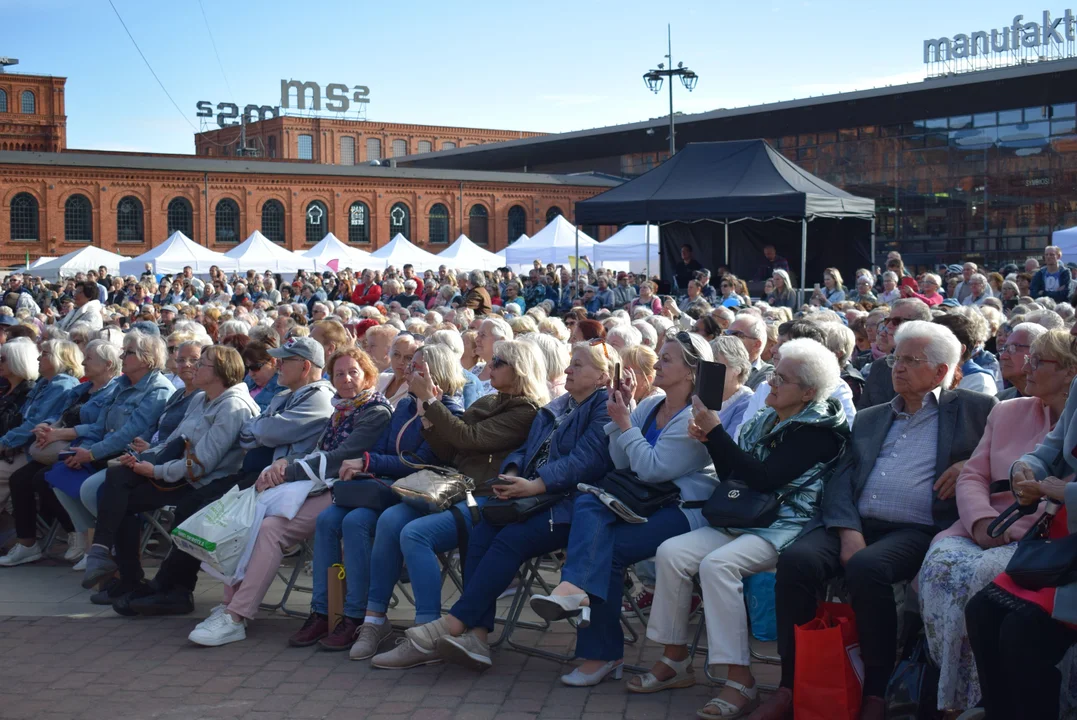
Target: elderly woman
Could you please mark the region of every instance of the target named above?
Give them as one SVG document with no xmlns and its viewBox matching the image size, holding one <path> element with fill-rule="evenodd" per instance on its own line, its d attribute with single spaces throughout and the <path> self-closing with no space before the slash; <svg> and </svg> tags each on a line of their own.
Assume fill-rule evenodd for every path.
<svg viewBox="0 0 1077 720">
<path fill-rule="evenodd" d="M 898 285 L 900 278 L 897 272 L 889 270 L 882 274 L 883 291 L 878 296 L 878 303 L 889 305 L 903 296 L 901 288 Z"/>
<path fill-rule="evenodd" d="M 39 356 L 37 347 L 29 337 L 18 337 L 9 339 L 0 346 L 0 377 L 3 381 L 4 389 L 0 397 L 0 432 L 5 433 L 19 425 L 22 421 L 21 410 L 36 382 L 39 378 L 38 361 Z"/>
<path fill-rule="evenodd" d="M 100 493 L 99 511 L 92 545 L 86 556 L 86 571 L 81 585 L 88 589 L 119 570 L 119 586 L 126 593 L 142 584 L 143 573 L 139 556 L 140 513 L 171 505 L 202 486 L 236 471 L 242 462 L 243 452 L 237 441 L 242 424 L 257 413 L 257 408 L 242 382 L 242 361 L 235 349 L 213 345 L 203 353 L 192 382 L 201 393 L 196 394 L 180 424 L 171 435 L 141 454 L 128 453 L 122 456 L 119 465 L 108 468 Z M 157 459 L 169 443 L 182 437 L 187 439 L 188 447 L 178 459 Z M 115 560 L 110 550 L 115 547 Z"/>
<path fill-rule="evenodd" d="M 493 630 L 496 602 L 526 559 L 561 549 L 568 539 L 573 497 L 579 479 L 600 476 L 612 467 L 604 428 L 609 419 L 606 408 L 608 397 L 606 388 L 619 355 L 602 340 L 574 346 L 567 372 L 566 395 L 541 409 L 523 446 L 506 458 L 492 490 L 499 501 L 551 493 L 563 495 L 560 504 L 515 523 L 498 527 L 482 520 L 471 533 L 464 569 L 464 591 L 445 617 L 406 630 L 407 640 L 391 652 L 375 658 L 375 666 L 381 667 L 399 657 L 420 659 L 439 658 L 481 670 L 491 665 L 487 634 Z"/>
<path fill-rule="evenodd" d="M 408 394 L 407 372 L 416 351 L 423 343 L 422 337 L 404 333 L 396 336 L 391 343 L 389 354 L 389 370 L 380 374 L 377 379 L 375 390 L 384 395 L 393 408 Z M 367 334 L 374 330 L 373 327 Z"/>
<path fill-rule="evenodd" d="M 483 319 L 479 326 L 476 338 L 476 351 L 480 359 L 479 363 L 472 367 L 471 371 L 476 374 L 482 384 L 482 395 L 496 394 L 496 390 L 491 383 L 492 371 L 491 362 L 494 355 L 494 347 L 497 342 L 508 341 L 514 339 L 514 334 L 508 322 L 499 317 L 494 316 Z"/>
<path fill-rule="evenodd" d="M 495 344 L 491 378 L 497 393 L 480 398 L 457 419 L 438 399 L 441 394 L 428 374 L 414 373 L 412 386 L 423 421 L 423 436 L 442 462 L 448 462 L 477 483 L 475 498 L 481 507 L 492 493 L 492 487 L 485 482 L 498 474 L 505 458 L 525 441 L 539 408 L 549 403 L 542 356 L 534 346 L 520 341 L 502 341 Z M 456 504 L 456 513 L 444 512 L 424 516 L 408 504 L 398 504 L 381 514 L 376 531 L 370 593 L 367 603 L 367 618 L 383 618 L 394 586 L 399 578 L 403 561 L 407 562 L 415 599 L 417 627 L 440 618 L 442 577 L 435 553 L 456 549 L 458 541 L 457 521 L 472 529 L 472 516 L 464 501 Z M 410 646 L 402 643 L 397 649 L 374 658 L 374 667 L 401 669 L 438 661 L 428 652 L 412 651 Z M 392 629 L 384 623 L 351 650 L 353 660 L 373 657 Z M 399 545 L 380 541 L 399 537 Z"/>
<path fill-rule="evenodd" d="M 274 397 L 284 389 L 278 382 L 278 361 L 268 353 L 272 347 L 261 342 L 253 341 L 248 344 L 241 353 L 246 369 L 246 375 L 244 380 L 249 392 L 262 411 L 266 409 Z"/>
<path fill-rule="evenodd" d="M 649 309 L 652 313 L 658 314 L 662 311 L 661 302 L 655 293 L 656 289 L 653 282 L 646 280 L 640 284 L 639 292 L 639 296 L 633 299 L 630 304 L 630 312 L 634 311 L 636 307 L 643 307 Z"/>
<path fill-rule="evenodd" d="M 980 306 L 988 298 L 993 296 L 991 291 L 987 284 L 986 278 L 983 274 L 975 273 L 969 277 L 968 285 L 971 291 L 961 303 L 966 306 Z"/>
<path fill-rule="evenodd" d="M 11 495 L 19 545 L 5 558 L 0 558 L 0 565 L 15 565 L 35 561 L 41 557 L 43 550 L 37 541 L 35 521 L 38 497 L 43 511 L 59 520 L 68 534 L 68 549 L 64 556 L 67 561 L 78 561 L 86 550 L 86 526 L 76 530 L 71 519 L 44 478 L 44 472 L 56 461 L 59 452 L 67 449 L 78 436 L 76 426 L 93 422 L 111 401 L 121 367 L 119 349 L 103 341 L 95 340 L 88 345 L 82 363 L 88 381 L 74 386 L 66 392 L 55 413 L 33 428 L 34 441 L 30 449 L 32 461 L 11 475 L 10 481 Z M 74 354 L 68 349 L 54 352 L 58 357 Z"/>
<path fill-rule="evenodd" d="M 790 279 L 788 273 L 784 270 L 778 269 L 774 271 L 772 278 L 774 286 L 772 291 L 766 295 L 765 300 L 768 304 L 774 307 L 787 307 L 792 309 L 797 307 L 797 303 L 796 292 L 792 289 Z"/>
<path fill-rule="evenodd" d="M 387 399 L 374 389 L 377 376 L 376 367 L 365 352 L 355 347 L 337 352 L 326 365 L 336 392 L 334 410 L 312 453 L 280 458 L 262 472 L 255 485 L 258 493 L 284 483 L 309 479 L 299 460 L 316 469 L 320 467 L 319 455 L 325 459 L 325 477 L 336 477 L 347 459 L 365 454 L 389 424 L 392 412 Z M 214 647 L 246 639 L 245 628 L 248 620 L 253 619 L 279 568 L 286 547 L 302 541 L 314 534 L 317 518 L 332 502 L 331 496 L 320 482 L 316 482 L 309 496 L 292 518 L 268 517 L 262 522 L 242 582 L 225 587 L 222 612 L 212 614 L 192 630 L 188 640 L 200 645 Z M 328 619 L 313 613 L 304 626 L 305 631 Z M 327 574 L 327 565 L 321 572 L 323 581 Z"/>
<path fill-rule="evenodd" d="M 710 342 L 715 361 L 726 367 L 722 407 L 719 413 L 721 424 L 732 437 L 742 423 L 750 419 L 744 416 L 753 392 L 745 383 L 753 368 L 743 343 L 734 336 L 719 336 Z"/>
<path fill-rule="evenodd" d="M 575 500 L 571 527 L 567 540 L 567 557 L 559 584 L 550 595 L 534 595 L 530 606 L 546 620 L 580 617 L 576 654 L 584 662 L 560 680 L 571 687 L 596 685 L 609 675 L 621 678 L 624 639 L 619 625 L 624 568 L 653 556 L 663 541 L 704 526 L 700 505 L 712 492 L 717 482 L 707 449 L 688 434 L 691 398 L 696 388 L 696 375 L 700 362 L 714 360 L 710 346 L 701 337 L 681 331 L 666 340 L 662 347 L 654 384 L 666 394 L 648 399 L 633 410 L 631 400 L 636 382 L 632 373 L 624 373 L 622 391 L 611 393 L 607 408 L 612 422 L 606 426 L 611 456 L 617 468 L 632 471 L 643 484 L 674 482 L 686 507 L 676 502 L 651 514 L 643 525 L 624 522 L 592 494 L 583 494 Z M 580 479 L 598 481 L 599 477 Z"/>
<path fill-rule="evenodd" d="M 759 694 L 751 671 L 747 613 L 743 601 L 743 577 L 775 568 L 779 553 L 791 543 L 816 512 L 830 464 L 841 452 L 849 430 L 840 403 L 828 397 L 840 380 L 838 364 L 831 352 L 813 340 L 799 339 L 785 343 L 771 381 L 773 388 L 766 400 L 767 408 L 748 421 L 735 444 L 731 432 L 722 429 L 721 415 L 707 409 L 696 397 L 693 401 L 694 417 L 688 433 L 705 444 L 721 482 L 737 480 L 753 490 L 786 497 L 775 522 L 767 527 L 732 530 L 705 526 L 661 543 L 656 556 L 657 580 L 647 637 L 666 646 L 663 655 L 650 672 L 627 683 L 630 692 L 648 693 L 694 685 L 695 679 L 688 648 L 693 576 L 698 573 L 702 589 L 708 636 L 708 663 L 727 666 L 727 679 L 722 692 L 697 713 L 701 718 L 737 718 L 753 706 Z"/>
<path fill-rule="evenodd" d="M 873 291 L 873 278 L 869 275 L 857 275 L 855 287 L 855 291 L 847 295 L 847 299 L 855 303 L 869 303 L 872 305 L 878 304 L 879 300 Z"/>
<path fill-rule="evenodd" d="M 935 538 L 919 575 L 921 607 L 929 649 L 941 672 L 938 690 L 939 710 L 960 710 L 976 706 L 981 698 L 981 690 L 965 629 L 964 609 L 968 600 L 1004 570 L 1020 539 L 1035 521 L 1037 515 L 1027 515 L 1009 528 L 1005 535 L 992 539 L 987 533 L 987 526 L 1014 501 L 1006 477 L 1015 458 L 1035 450 L 1057 423 L 1065 408 L 1071 383 L 1077 374 L 1077 339 L 1062 330 L 1050 330 L 1033 341 L 1025 363 L 1025 396 L 997 405 L 989 414 L 983 438 L 957 478 L 956 495 L 960 520 Z"/>
<path fill-rule="evenodd" d="M 520 338 L 523 342 L 528 342 L 536 346 L 543 356 L 547 373 L 547 385 L 551 399 L 559 398 L 566 393 L 567 376 L 566 372 L 570 359 L 569 346 L 549 335 L 533 333 Z"/>
<path fill-rule="evenodd" d="M 382 572 L 381 557 L 400 557 L 400 532 L 390 532 L 386 537 L 376 534 L 380 512 L 370 508 L 346 508 L 331 504 L 317 516 L 313 557 L 314 581 L 311 614 L 306 623 L 289 640 L 290 646 L 303 647 L 318 643 L 323 650 L 338 651 L 365 647 L 384 620 L 384 613 L 366 609 L 373 567 Z M 422 424 L 416 420 L 418 400 L 410 394 L 397 405 L 388 425 L 368 450 L 341 464 L 340 478 L 347 481 L 360 473 L 369 473 L 388 482 L 410 474 L 415 470 L 404 464 L 398 453 L 407 453 L 412 462 L 436 463 L 436 455 L 422 436 Z M 453 416 L 463 414 L 460 396 L 464 381 L 454 354 L 447 346 L 427 345 L 416 351 L 410 371 L 427 373 L 442 392 L 440 401 Z M 349 580 L 343 605 L 343 618 L 328 618 L 328 567 L 342 562 Z M 417 591 L 428 579 L 416 577 Z M 414 578 L 425 566 L 419 563 L 412 572 Z M 390 588 L 395 582 L 395 575 L 388 582 Z"/>
</svg>

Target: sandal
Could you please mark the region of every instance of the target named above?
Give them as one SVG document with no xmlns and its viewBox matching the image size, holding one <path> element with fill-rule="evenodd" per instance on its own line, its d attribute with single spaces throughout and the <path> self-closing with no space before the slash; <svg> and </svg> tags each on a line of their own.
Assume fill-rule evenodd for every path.
<svg viewBox="0 0 1077 720">
<path fill-rule="evenodd" d="M 723 698 L 713 698 L 701 710 L 697 711 L 697 716 L 703 720 L 730 720 L 744 716 L 753 711 L 758 703 L 758 685 L 749 688 L 735 681 L 727 680 L 723 683 L 727 686 L 737 691 L 749 701 L 744 706 L 739 708 Z M 718 712 L 709 712 L 708 708 L 715 708 Z"/>
<path fill-rule="evenodd" d="M 673 660 L 663 655 L 659 657 L 659 661 L 671 668 L 676 673 L 672 678 L 665 680 L 659 680 L 651 671 L 637 677 L 640 681 L 637 686 L 630 680 L 626 685 L 627 690 L 634 693 L 645 694 L 653 693 L 668 689 L 693 687 L 696 681 L 691 656 L 681 661 Z"/>
</svg>

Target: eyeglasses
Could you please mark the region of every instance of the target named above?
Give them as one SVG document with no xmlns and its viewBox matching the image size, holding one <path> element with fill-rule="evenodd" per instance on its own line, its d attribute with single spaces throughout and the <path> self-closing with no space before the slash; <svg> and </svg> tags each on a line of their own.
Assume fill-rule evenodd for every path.
<svg viewBox="0 0 1077 720">
<path fill-rule="evenodd" d="M 890 368 L 894 368 L 899 364 L 912 368 L 918 367 L 929 362 L 926 358 L 920 358 L 904 355 L 890 355 L 886 357 L 886 363 Z"/>
<path fill-rule="evenodd" d="M 186 365 L 195 366 L 199 364 L 199 360 L 195 358 L 191 358 L 177 357 L 174 361 L 175 366 L 188 366 Z"/>
<path fill-rule="evenodd" d="M 776 372 L 773 372 L 768 375 L 768 383 L 772 390 L 779 388 L 786 384 L 797 385 L 803 387 L 803 384 L 795 381 L 784 378 L 784 377 Z"/>
<path fill-rule="evenodd" d="M 1059 364 L 1059 361 L 1046 359 L 1033 355 L 1029 355 L 1025 357 L 1024 365 L 1028 367 L 1029 369 L 1034 371 L 1036 370 L 1045 363 Z"/>
<path fill-rule="evenodd" d="M 256 372 L 260 370 L 264 367 L 266 363 L 253 363 L 246 365 L 247 372 Z"/>
<path fill-rule="evenodd" d="M 892 316 L 887 318 L 884 322 L 884 324 L 892 326 L 896 328 L 908 321 L 908 319 L 897 317 Z"/>
<path fill-rule="evenodd" d="M 740 339 L 746 338 L 749 336 L 747 334 L 739 330 L 727 329 L 723 334 L 727 336 L 731 336 Z"/>
<path fill-rule="evenodd" d="M 137 352 L 132 350 L 127 350 L 123 352 L 123 357 L 137 357 Z"/>
<path fill-rule="evenodd" d="M 497 356 L 492 358 L 490 365 L 492 369 L 498 369 L 509 365 L 509 363 L 503 359 Z"/>
<path fill-rule="evenodd" d="M 174 346 L 169 346 L 168 345 L 167 350 L 169 354 L 173 354 L 177 351 L 178 347 L 173 345 Z"/>
<path fill-rule="evenodd" d="M 1018 354 L 1019 349 L 1029 349 L 1031 345 L 1027 344 L 1008 343 L 1002 347 L 1002 352 L 1012 355 Z"/>
</svg>

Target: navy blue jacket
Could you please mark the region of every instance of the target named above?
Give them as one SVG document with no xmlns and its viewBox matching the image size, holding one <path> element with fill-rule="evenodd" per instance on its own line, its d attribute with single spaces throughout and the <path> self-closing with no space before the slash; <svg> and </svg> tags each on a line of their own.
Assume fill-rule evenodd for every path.
<svg viewBox="0 0 1077 720">
<path fill-rule="evenodd" d="M 389 425 L 369 451 L 367 472 L 377 476 L 395 479 L 409 475 L 416 471 L 400 461 L 396 449 L 397 436 L 404 425 L 416 415 L 416 397 L 409 394 L 400 400 L 391 418 Z M 416 420 L 408 426 L 400 443 L 400 451 L 408 453 L 408 461 L 428 464 L 441 464 L 438 458 L 421 434 L 422 420 Z M 440 402 L 456 417 L 462 416 L 464 409 L 461 397 L 444 395 Z"/>
</svg>

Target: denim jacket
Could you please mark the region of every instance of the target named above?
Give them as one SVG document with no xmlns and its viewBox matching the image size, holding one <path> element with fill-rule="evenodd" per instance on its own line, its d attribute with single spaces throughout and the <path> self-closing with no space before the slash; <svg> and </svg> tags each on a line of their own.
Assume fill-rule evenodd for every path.
<svg viewBox="0 0 1077 720">
<path fill-rule="evenodd" d="M 404 425 L 416 415 L 416 398 L 409 393 L 399 401 L 388 425 L 369 452 L 367 471 L 377 476 L 395 479 L 405 476 L 415 471 L 400 461 L 396 449 L 396 439 Z M 400 444 L 401 451 L 409 454 L 409 461 L 427 464 L 440 464 L 437 456 L 421 435 L 422 425 L 421 420 L 415 420 L 407 428 Z M 462 416 L 464 409 L 460 397 L 445 395 L 440 398 L 441 403 L 456 417 Z"/>
<path fill-rule="evenodd" d="M 50 379 L 42 378 L 37 380 L 21 409 L 22 423 L 0 437 L 0 446 L 11 449 L 28 446 L 33 439 L 32 429 L 38 424 L 44 422 L 53 415 L 59 416 L 63 408 L 62 402 L 68 391 L 78 383 L 78 379 L 66 374 L 59 374 Z"/>
<path fill-rule="evenodd" d="M 89 392 L 93 382 L 87 381 L 79 384 L 68 390 L 57 412 L 45 421 L 51 424 L 58 422 L 63 413 L 70 407 L 78 403 L 83 396 L 89 393 L 79 410 L 79 423 L 92 424 L 110 404 L 117 386 L 118 378 L 113 378 L 105 386 L 94 392 Z M 77 439 L 74 444 L 79 444 Z"/>
<path fill-rule="evenodd" d="M 274 397 L 282 391 L 284 387 L 278 383 L 278 374 L 274 374 L 270 380 L 256 396 L 252 396 L 255 402 L 263 413 L 267 409 Z M 249 373 L 245 378 L 244 381 L 249 391 L 255 390 L 256 386 Z"/>
<path fill-rule="evenodd" d="M 83 441 L 82 445 L 90 450 L 97 460 L 120 454 L 135 437 L 147 439 L 149 430 L 157 421 L 168 399 L 175 391 L 172 385 L 160 371 L 150 371 L 137 384 L 133 384 L 125 374 L 117 380 L 112 402 L 106 411 L 100 414 L 93 423 L 75 426 L 75 430 Z"/>
</svg>

